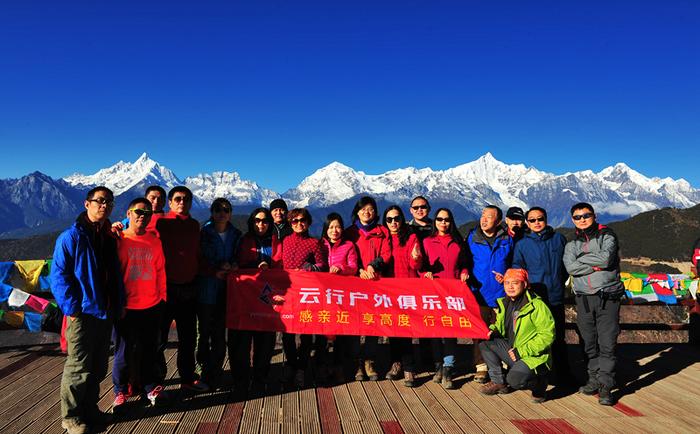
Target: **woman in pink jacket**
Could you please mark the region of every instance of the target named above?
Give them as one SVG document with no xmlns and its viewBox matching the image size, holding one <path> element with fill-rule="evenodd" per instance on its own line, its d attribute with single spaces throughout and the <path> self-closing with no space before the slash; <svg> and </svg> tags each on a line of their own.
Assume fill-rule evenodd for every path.
<svg viewBox="0 0 700 434">
<path fill-rule="evenodd" d="M 433 222 L 433 234 L 423 240 L 423 245 L 427 263 L 423 277 L 430 279 L 459 279 L 465 284 L 468 277 L 466 256 L 461 235 L 459 233 L 451 211 L 445 208 L 439 208 L 436 213 Z M 442 384 L 445 389 L 454 389 L 453 378 L 453 373 L 457 340 L 456 338 L 435 338 L 433 342 L 433 359 L 435 363 L 435 373 L 432 381 Z"/>
<path fill-rule="evenodd" d="M 358 258 L 355 244 L 343 238 L 344 226 L 342 217 L 337 213 L 333 212 L 328 215 L 324 223 L 322 235 L 323 244 L 328 260 L 328 268 L 330 273 L 341 275 L 354 276 L 358 274 Z M 328 364 L 335 384 L 345 383 L 345 373 L 344 362 L 352 359 L 352 337 L 344 335 L 323 337 L 317 336 L 318 345 L 316 350 L 319 355 L 317 358 L 319 383 L 323 384 L 327 380 Z M 328 356 L 326 339 L 333 341 L 333 356 L 331 360 Z"/>
<path fill-rule="evenodd" d="M 422 260 L 422 255 L 420 245 L 416 235 L 410 232 L 403 212 L 399 206 L 393 205 L 384 210 L 383 223 L 390 233 L 389 243 L 391 250 L 391 258 L 387 268 L 386 276 L 400 278 L 418 278 Z M 413 354 L 412 338 L 390 338 L 390 344 L 392 365 L 385 377 L 389 380 L 396 380 L 401 377 L 402 369 L 405 387 L 415 387 L 415 366 Z"/>
</svg>

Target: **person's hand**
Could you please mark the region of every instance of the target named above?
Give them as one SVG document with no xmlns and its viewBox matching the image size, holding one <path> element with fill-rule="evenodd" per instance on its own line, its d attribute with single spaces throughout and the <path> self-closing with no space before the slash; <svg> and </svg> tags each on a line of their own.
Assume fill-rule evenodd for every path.
<svg viewBox="0 0 700 434">
<path fill-rule="evenodd" d="M 118 222 L 114 222 L 111 227 L 113 228 L 111 229 L 117 229 L 115 230 L 122 231 L 124 228 L 124 226 L 122 222 L 120 221 L 116 221 Z"/>
<path fill-rule="evenodd" d="M 215 274 L 216 278 L 220 280 L 225 280 L 228 273 L 228 271 L 226 270 L 218 270 Z"/>
<path fill-rule="evenodd" d="M 265 270 L 269 269 L 269 264 L 267 262 L 263 261 L 258 266 L 259 269 L 261 270 Z"/>
<path fill-rule="evenodd" d="M 421 253 L 418 244 L 416 243 L 413 248 L 411 252 L 411 256 L 413 260 L 417 260 L 421 257 Z"/>
<path fill-rule="evenodd" d="M 430 280 L 433 280 L 434 278 L 433 273 L 431 272 L 427 272 L 424 274 L 424 278 L 426 278 Z"/>
<path fill-rule="evenodd" d="M 462 283 L 466 283 L 468 279 L 468 273 L 463 273 L 460 275 L 460 279 Z"/>
<path fill-rule="evenodd" d="M 504 278 L 503 274 L 495 271 L 491 271 L 494 275 L 495 280 L 500 284 L 501 283 L 503 283 L 504 279 Z"/>
<path fill-rule="evenodd" d="M 369 265 L 367 269 L 361 269 L 359 275 L 360 273 L 360 278 L 367 280 L 370 280 L 375 279 L 376 275 L 373 268 Z"/>
<path fill-rule="evenodd" d="M 227 271 L 231 269 L 231 264 L 225 262 L 220 265 L 220 269 L 223 270 Z"/>
<path fill-rule="evenodd" d="M 518 357 L 515 349 L 513 348 L 512 348 L 508 350 L 508 353 L 512 361 L 515 362 L 518 360 Z"/>
<path fill-rule="evenodd" d="M 334 274 L 336 274 L 340 273 L 341 269 L 338 267 L 334 265 L 335 266 L 331 266 L 329 270 L 329 273 Z"/>
</svg>

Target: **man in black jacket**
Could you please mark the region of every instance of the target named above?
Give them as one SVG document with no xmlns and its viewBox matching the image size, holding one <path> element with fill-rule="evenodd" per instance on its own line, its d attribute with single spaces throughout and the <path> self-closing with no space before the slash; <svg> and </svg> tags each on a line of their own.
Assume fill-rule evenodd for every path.
<svg viewBox="0 0 700 434">
<path fill-rule="evenodd" d="M 274 227 L 274 231 L 279 241 L 282 241 L 284 238 L 292 233 L 292 229 L 286 218 L 288 210 L 286 202 L 283 199 L 279 198 L 274 200 L 270 204 L 270 211 L 273 218 Z"/>
</svg>

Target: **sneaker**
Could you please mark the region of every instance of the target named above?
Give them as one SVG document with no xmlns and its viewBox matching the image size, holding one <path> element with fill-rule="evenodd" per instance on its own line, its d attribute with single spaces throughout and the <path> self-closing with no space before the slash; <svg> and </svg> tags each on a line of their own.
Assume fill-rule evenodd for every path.
<svg viewBox="0 0 700 434">
<path fill-rule="evenodd" d="M 489 378 L 488 371 L 486 370 L 477 370 L 477 371 L 474 376 L 473 381 L 478 382 L 476 383 L 484 384 L 489 383 Z"/>
<path fill-rule="evenodd" d="M 61 424 L 62 428 L 67 430 L 68 434 L 86 434 L 88 431 L 88 426 L 77 418 L 63 418 Z"/>
<path fill-rule="evenodd" d="M 443 368 L 443 372 L 441 384 L 444 389 L 455 389 L 455 387 L 453 381 L 453 367 L 449 366 L 444 366 Z"/>
<path fill-rule="evenodd" d="M 598 401 L 600 405 L 611 406 L 615 404 L 610 388 L 604 386 L 600 386 L 599 392 Z"/>
<path fill-rule="evenodd" d="M 404 380 L 403 385 L 410 388 L 415 387 L 415 376 L 414 372 L 404 371 Z"/>
<path fill-rule="evenodd" d="M 158 406 L 163 404 L 167 399 L 167 393 L 161 385 L 157 386 L 149 392 L 148 392 L 146 396 L 152 406 Z"/>
<path fill-rule="evenodd" d="M 181 390 L 196 393 L 205 393 L 209 391 L 211 387 L 204 382 L 200 380 L 196 380 L 191 383 L 183 383 L 180 388 Z"/>
<path fill-rule="evenodd" d="M 117 392 L 116 394 L 115 392 L 115 397 L 113 402 L 113 406 L 114 410 L 118 411 L 127 401 L 128 399 L 126 394 L 122 392 Z"/>
<path fill-rule="evenodd" d="M 304 388 L 305 386 L 305 371 L 301 369 L 298 369 L 295 374 L 294 381 L 295 386 L 299 387 L 300 388 Z"/>
<path fill-rule="evenodd" d="M 600 386 L 600 385 L 597 381 L 588 379 L 590 380 L 584 385 L 579 388 L 579 393 L 581 393 L 585 395 L 594 395 L 599 392 Z"/>
<path fill-rule="evenodd" d="M 373 360 L 366 360 L 365 359 L 364 364 L 365 371 L 370 381 L 378 381 L 379 379 L 379 375 L 375 369 Z"/>
<path fill-rule="evenodd" d="M 542 403 L 546 400 L 547 378 L 544 376 L 538 376 L 535 381 L 531 389 L 531 401 L 534 403 Z"/>
<path fill-rule="evenodd" d="M 402 371 L 402 367 L 400 362 L 394 362 L 391 367 L 391 368 L 387 373 L 385 377 L 388 380 L 397 380 L 401 377 Z"/>
<path fill-rule="evenodd" d="M 510 392 L 510 388 L 506 385 L 492 382 L 488 382 L 488 383 L 481 387 L 480 392 L 482 394 L 490 396 L 498 394 L 506 394 Z"/>
<path fill-rule="evenodd" d="M 365 374 L 363 364 L 360 360 L 355 375 L 355 380 L 358 381 L 364 381 L 365 379 Z"/>
<path fill-rule="evenodd" d="M 442 382 L 443 371 L 443 367 L 442 363 L 436 363 L 435 366 L 435 373 L 434 373 L 432 381 L 439 384 Z"/>
</svg>

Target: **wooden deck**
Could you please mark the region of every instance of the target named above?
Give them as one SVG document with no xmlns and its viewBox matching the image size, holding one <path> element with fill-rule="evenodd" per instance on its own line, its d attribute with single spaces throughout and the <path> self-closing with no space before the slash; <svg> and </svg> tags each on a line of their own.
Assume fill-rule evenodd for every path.
<svg viewBox="0 0 700 434">
<path fill-rule="evenodd" d="M 470 382 L 471 374 L 459 376 L 459 390 L 446 391 L 429 380 L 427 373 L 420 377 L 425 381 L 416 389 L 407 389 L 398 382 L 353 382 L 330 388 L 310 388 L 303 390 L 284 390 L 278 382 L 273 382 L 273 389 L 263 396 L 242 400 L 228 392 L 221 391 L 175 400 L 165 408 L 153 408 L 134 398 L 118 421 L 106 429 L 110 433 L 419 433 L 545 433 L 654 432 L 695 433 L 700 431 L 697 418 L 700 395 L 697 385 L 700 375 L 700 349 L 686 345 L 626 344 L 619 347 L 620 402 L 614 407 L 599 406 L 595 398 L 549 387 L 549 400 L 542 404 L 531 404 L 529 392 L 520 391 L 494 397 L 482 396 L 478 391 L 480 385 Z M 41 345 L 7 347 L 0 350 L 0 433 L 60 433 L 59 404 L 59 387 L 64 358 L 53 343 Z M 109 411 L 113 397 L 110 376 L 102 382 L 100 407 Z M 169 363 L 168 389 L 176 396 L 175 348 L 167 351 Z M 277 351 L 273 375 L 279 375 L 281 355 Z M 578 349 L 572 345 L 570 349 L 574 358 Z"/>
</svg>

